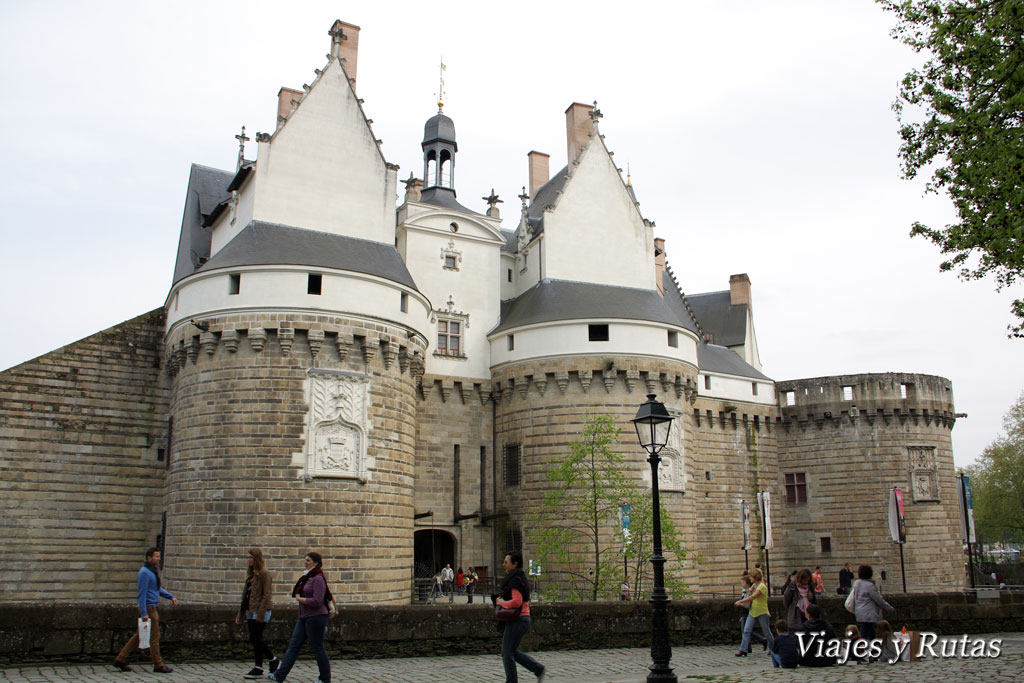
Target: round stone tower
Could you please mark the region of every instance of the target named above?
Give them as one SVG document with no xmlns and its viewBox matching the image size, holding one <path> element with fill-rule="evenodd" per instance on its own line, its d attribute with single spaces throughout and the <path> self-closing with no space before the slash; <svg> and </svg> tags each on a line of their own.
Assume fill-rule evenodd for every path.
<svg viewBox="0 0 1024 683">
<path fill-rule="evenodd" d="M 172 379 L 170 441 L 166 502 L 165 571 L 168 583 L 189 602 L 236 602 L 248 546 L 262 547 L 283 596 L 307 551 L 321 552 L 338 602 L 408 602 L 411 586 L 416 375 L 422 373 L 426 337 L 411 321 L 411 309 L 425 322 L 426 301 L 407 278 L 384 269 L 373 275 L 316 265 L 264 267 L 214 261 L 171 288 L 166 341 L 166 368 Z M 273 226 L 289 241 L 311 237 L 302 231 Z M 371 250 L 388 251 L 398 258 L 390 245 L 372 245 Z"/>
<path fill-rule="evenodd" d="M 888 373 L 848 375 L 779 382 L 777 388 L 782 418 L 781 429 L 777 429 L 779 481 L 774 512 L 777 533 L 772 565 L 788 569 L 821 564 L 830 574 L 844 563 L 873 565 L 882 592 L 902 590 L 899 546 L 891 540 L 888 527 L 889 490 L 895 486 L 903 490 L 907 536 L 903 551 L 908 591 L 963 588 L 963 572 L 955 473 L 950 432 L 956 420 L 950 381 L 944 378 L 922 374 Z"/>
</svg>

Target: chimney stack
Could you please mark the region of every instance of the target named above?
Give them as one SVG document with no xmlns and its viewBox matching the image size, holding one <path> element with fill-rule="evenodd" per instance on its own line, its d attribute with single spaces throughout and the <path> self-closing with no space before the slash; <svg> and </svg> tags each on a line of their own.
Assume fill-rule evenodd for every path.
<svg viewBox="0 0 1024 683">
<path fill-rule="evenodd" d="M 538 190 L 549 180 L 550 174 L 549 163 L 550 155 L 536 151 L 532 151 L 528 153 L 529 165 L 529 194 L 531 198 L 535 198 Z"/>
<path fill-rule="evenodd" d="M 573 164 L 579 157 L 580 148 L 588 143 L 594 128 L 594 120 L 589 114 L 594 110 L 594 106 L 578 103 L 573 103 L 566 110 L 567 141 L 569 173 L 571 174 Z"/>
<path fill-rule="evenodd" d="M 745 304 L 752 309 L 751 284 L 747 273 L 730 275 L 730 305 L 737 305 Z"/>
<path fill-rule="evenodd" d="M 303 95 L 303 91 L 285 87 L 282 87 L 278 93 L 278 112 L 277 129 L 281 126 L 294 107 L 292 100 L 298 101 Z"/>
<path fill-rule="evenodd" d="M 654 238 L 655 253 L 656 286 L 660 294 L 664 297 L 665 291 L 664 289 L 663 278 L 666 267 L 665 240 L 662 238 Z"/>
<path fill-rule="evenodd" d="M 360 27 L 337 20 L 336 19 L 329 32 L 332 40 L 331 55 L 344 61 L 344 69 L 354 88 L 357 72 L 357 60 L 358 36 Z"/>
</svg>

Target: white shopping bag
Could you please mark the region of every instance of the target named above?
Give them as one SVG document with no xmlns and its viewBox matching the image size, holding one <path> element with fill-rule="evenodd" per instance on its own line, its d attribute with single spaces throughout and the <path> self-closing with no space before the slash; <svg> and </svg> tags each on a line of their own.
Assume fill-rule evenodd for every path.
<svg viewBox="0 0 1024 683">
<path fill-rule="evenodd" d="M 145 650 L 150 648 L 151 622 L 147 619 L 140 618 L 138 620 L 139 649 Z"/>
</svg>

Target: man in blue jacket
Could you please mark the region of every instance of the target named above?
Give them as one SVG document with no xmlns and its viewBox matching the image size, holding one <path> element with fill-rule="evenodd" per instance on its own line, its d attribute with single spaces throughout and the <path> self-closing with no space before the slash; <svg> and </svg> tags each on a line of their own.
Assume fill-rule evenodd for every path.
<svg viewBox="0 0 1024 683">
<path fill-rule="evenodd" d="M 150 644 L 150 651 L 155 673 L 170 673 L 174 670 L 162 662 L 159 650 L 159 635 L 157 606 L 161 597 L 171 600 L 173 605 L 177 607 L 178 601 L 170 592 L 162 588 L 159 574 L 160 552 L 155 546 L 146 550 L 145 563 L 139 571 L 137 578 L 139 616 L 144 621 L 149 621 L 151 625 Z M 132 671 L 131 666 L 127 664 L 127 658 L 139 645 L 138 630 L 124 646 L 113 662 L 114 666 L 122 671 Z"/>
</svg>

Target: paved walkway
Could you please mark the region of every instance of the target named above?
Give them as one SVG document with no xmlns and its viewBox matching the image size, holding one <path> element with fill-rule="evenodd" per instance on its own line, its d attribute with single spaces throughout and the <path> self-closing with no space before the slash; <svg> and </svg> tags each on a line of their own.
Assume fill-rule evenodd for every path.
<svg viewBox="0 0 1024 683">
<path fill-rule="evenodd" d="M 724 646 L 676 647 L 672 663 L 679 681 L 717 681 L 730 683 L 761 681 L 888 681 L 893 683 L 975 681 L 1015 683 L 1024 679 L 1024 633 L 977 635 L 985 640 L 1002 639 L 1002 653 L 998 658 L 966 659 L 933 659 L 908 663 L 835 666 L 829 669 L 774 670 L 768 657 L 759 652 L 744 658 L 733 657 L 734 649 Z M 495 655 L 429 657 L 370 660 L 332 660 L 332 682 L 337 683 L 498 683 L 504 680 L 499 657 Z M 120 673 L 110 666 L 94 665 L 33 666 L 0 668 L 0 682 L 35 683 L 64 683 L 72 681 L 179 682 L 238 683 L 251 664 L 243 662 L 192 663 L 169 662 L 177 669 L 173 675 L 158 675 L 139 663 L 131 673 Z M 608 649 L 603 650 L 540 652 L 531 654 L 548 667 L 547 683 L 643 683 L 650 660 L 648 649 Z M 288 679 L 297 683 L 316 681 L 316 663 L 305 657 L 296 666 Z M 535 679 L 521 668 L 520 681 L 530 683 Z"/>
</svg>

